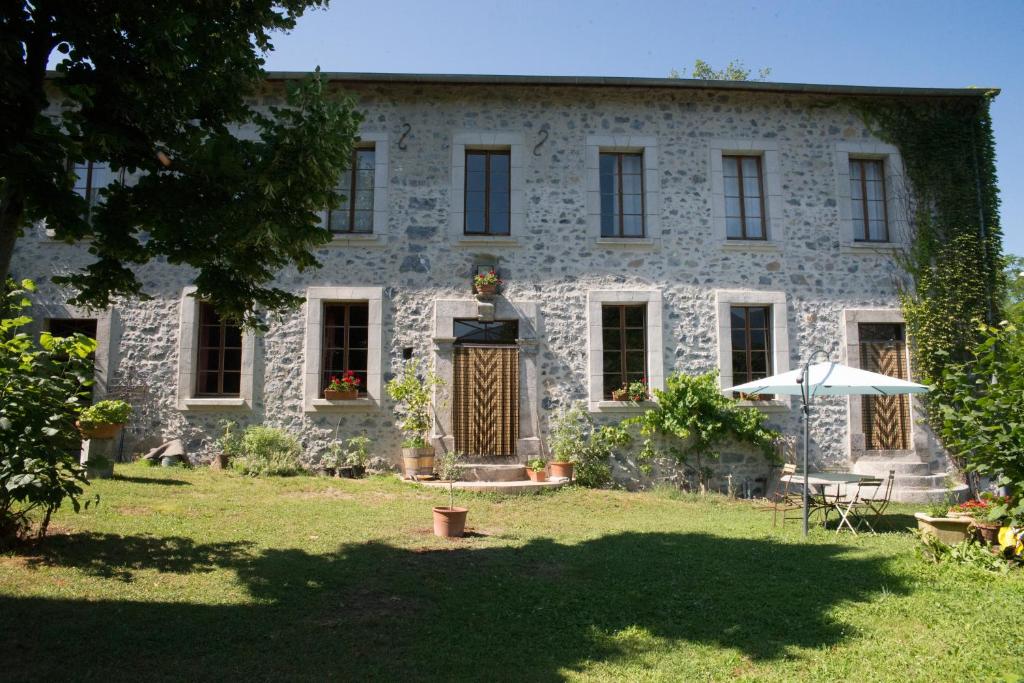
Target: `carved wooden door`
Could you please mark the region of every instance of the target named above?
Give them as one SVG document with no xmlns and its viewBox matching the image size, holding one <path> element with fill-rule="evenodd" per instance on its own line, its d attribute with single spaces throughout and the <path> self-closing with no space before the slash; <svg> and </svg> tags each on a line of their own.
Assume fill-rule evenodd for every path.
<svg viewBox="0 0 1024 683">
<path fill-rule="evenodd" d="M 910 398 L 906 395 L 891 396 L 865 396 L 862 405 L 862 424 L 867 450 L 904 450 L 910 448 Z M 908 379 L 908 372 L 902 324 L 861 324 L 859 328 L 860 338 L 860 356 L 861 368 L 901 379 Z"/>
<path fill-rule="evenodd" d="M 513 346 L 456 346 L 454 353 L 453 410 L 453 428 L 456 450 L 470 456 L 514 456 L 518 436 L 519 414 L 519 372 L 518 349 Z"/>
</svg>

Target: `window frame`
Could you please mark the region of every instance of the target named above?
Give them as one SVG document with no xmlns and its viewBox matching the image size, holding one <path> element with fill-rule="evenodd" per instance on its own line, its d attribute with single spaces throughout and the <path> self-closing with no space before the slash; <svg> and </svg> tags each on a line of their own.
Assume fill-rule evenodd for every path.
<svg viewBox="0 0 1024 683">
<path fill-rule="evenodd" d="M 464 152 L 463 209 L 463 235 L 470 237 L 494 237 L 509 238 L 512 233 L 512 153 L 510 148 L 492 149 L 482 149 L 467 147 Z M 491 159 L 495 156 L 505 156 L 508 161 L 508 172 L 506 196 L 508 197 L 508 225 L 505 232 L 494 232 L 491 223 Z M 468 200 L 470 192 L 469 183 L 469 158 L 474 155 L 482 155 L 484 159 L 484 230 L 480 232 L 468 232 Z"/>
<path fill-rule="evenodd" d="M 617 390 L 630 383 L 629 375 L 634 373 L 629 372 L 627 364 L 627 353 L 636 351 L 627 345 L 627 331 L 640 329 L 643 335 L 642 350 L 644 357 L 644 369 L 641 376 L 641 380 L 646 380 L 648 364 L 647 323 L 647 306 L 642 303 L 601 303 L 601 324 L 602 340 L 606 330 L 613 329 L 617 331 L 619 338 L 619 347 L 617 351 L 620 355 L 619 370 L 619 383 L 613 387 L 608 385 L 606 380 L 603 389 L 603 400 L 612 400 L 611 395 L 613 391 Z M 626 326 L 626 311 L 631 308 L 641 310 L 643 318 L 641 326 Z M 604 326 L 604 313 L 606 309 L 617 309 L 618 317 L 617 327 L 611 328 Z M 606 379 L 609 374 L 604 367 L 604 354 L 608 353 L 608 349 L 602 348 L 602 374 Z"/>
<path fill-rule="evenodd" d="M 349 355 L 353 349 L 350 341 L 352 325 L 351 320 L 351 311 L 353 306 L 366 306 L 366 312 L 367 348 L 354 350 L 365 351 L 367 355 L 367 365 L 369 365 L 369 343 L 370 313 L 368 301 L 322 301 L 321 328 L 322 333 L 320 367 L 320 384 L 319 391 L 321 395 L 328 385 L 331 374 L 340 374 L 352 369 L 350 364 Z M 344 341 L 341 347 L 334 346 L 329 344 L 330 337 L 327 323 L 329 307 L 344 307 L 344 320 L 342 325 Z M 343 356 L 343 368 L 339 370 L 325 370 L 331 352 L 341 349 Z M 357 392 L 359 396 L 367 396 L 368 368 L 353 371 L 362 376 L 362 385 Z"/>
<path fill-rule="evenodd" d="M 741 383 L 734 381 L 732 358 L 732 342 L 731 307 L 736 305 L 767 306 L 771 309 L 770 341 L 772 374 L 781 374 L 790 370 L 790 356 L 787 294 L 783 291 L 739 290 L 715 290 L 715 305 L 717 309 L 718 353 L 719 380 L 722 391 L 728 394 L 731 387 Z M 789 410 L 792 399 L 787 395 L 774 395 L 771 399 L 741 400 L 741 404 L 773 411 Z"/>
<path fill-rule="evenodd" d="M 733 241 L 768 241 L 768 229 L 766 211 L 764 173 L 764 160 L 762 154 L 736 153 L 722 153 L 723 173 L 723 187 L 725 178 L 724 169 L 726 159 L 735 159 L 737 166 L 741 236 L 732 238 L 728 233 L 728 208 L 725 209 L 726 231 L 726 239 Z M 750 236 L 747 230 L 746 211 L 743 166 L 744 159 L 754 159 L 756 163 L 759 194 L 761 236 Z M 724 193 L 723 189 L 723 195 L 728 206 L 729 195 Z"/>
<path fill-rule="evenodd" d="M 211 304 L 200 300 L 197 304 L 197 320 L 198 336 L 196 347 L 196 365 L 195 382 L 192 392 L 193 398 L 239 398 L 241 394 L 242 354 L 244 343 L 242 330 L 238 325 L 233 326 L 220 318 Z M 239 359 L 238 363 L 239 387 L 238 392 L 224 392 L 224 386 L 225 375 L 228 371 L 225 366 L 225 357 L 228 350 L 237 350 Z M 217 346 L 203 346 L 204 327 L 219 327 L 219 342 Z M 217 381 L 217 391 L 213 392 L 202 391 L 201 386 L 203 374 L 216 373 Z M 228 347 L 226 343 L 228 327 L 238 327 L 239 347 Z M 207 352 L 216 350 L 218 354 L 218 368 L 211 371 L 207 366 Z M 216 316 L 216 323 L 211 323 L 206 322 L 208 316 Z"/>
<path fill-rule="evenodd" d="M 348 193 L 346 200 L 347 206 L 344 211 L 347 216 L 347 229 L 335 229 L 332 224 L 332 217 L 340 208 L 326 211 L 326 228 L 332 235 L 345 236 L 373 235 L 375 231 L 376 200 L 377 150 L 375 144 L 359 144 L 353 148 L 349 171 L 350 175 Z M 358 181 L 358 168 L 359 154 L 368 152 L 372 152 L 374 156 L 372 169 L 373 175 L 371 191 L 370 225 L 369 230 L 356 230 L 355 216 L 356 212 L 356 194 L 359 190 Z"/>
<path fill-rule="evenodd" d="M 773 355 L 773 313 L 771 304 L 730 303 L 730 345 L 732 341 L 732 334 L 735 330 L 732 325 L 733 319 L 732 314 L 737 309 L 744 309 L 744 347 L 740 352 L 745 354 L 746 376 L 738 379 L 734 363 L 732 375 L 733 384 L 743 384 L 761 378 L 754 378 L 752 369 L 754 353 L 752 346 L 752 328 L 750 320 L 750 312 L 754 309 L 761 309 L 765 316 L 765 326 L 757 329 L 765 333 L 765 353 L 767 365 L 765 377 L 773 375 L 774 360 Z M 748 400 L 773 400 L 775 396 L 768 394 L 759 394 L 757 399 L 750 395 L 733 392 L 734 396 Z M 734 358 L 738 350 L 732 346 L 730 355 Z"/>
<path fill-rule="evenodd" d="M 99 195 L 94 200 L 92 197 L 93 190 L 98 191 L 107 187 L 114 183 L 124 183 L 127 176 L 124 167 L 115 173 L 111 170 L 109 161 L 99 161 L 89 160 L 84 163 L 86 174 L 86 184 L 84 190 L 84 198 L 87 203 L 87 215 L 91 216 L 92 211 L 98 203 Z M 111 178 L 110 182 L 99 188 L 93 188 L 93 177 L 96 164 L 104 164 L 111 172 Z M 74 175 L 78 179 L 77 168 L 80 165 L 71 159 L 68 159 L 66 164 L 68 172 Z M 75 195 L 79 193 L 73 188 Z"/>
<path fill-rule="evenodd" d="M 616 165 L 615 178 L 617 182 L 617 189 L 618 210 L 613 217 L 613 221 L 617 226 L 616 234 L 605 236 L 603 228 L 604 217 L 603 204 L 600 218 L 601 222 L 601 239 L 647 239 L 647 232 L 644 161 L 644 152 L 600 150 L 599 155 L 599 178 L 600 174 L 600 160 L 604 157 L 615 157 Z M 626 213 L 623 200 L 625 195 L 623 188 L 623 158 L 628 156 L 638 158 L 640 162 L 640 171 L 637 175 L 640 179 L 640 221 L 641 233 L 637 235 L 626 235 L 624 227 Z M 606 194 L 601 190 L 602 197 Z"/>
<path fill-rule="evenodd" d="M 887 176 L 885 169 L 885 159 L 859 156 L 849 156 L 848 161 L 849 166 L 848 171 L 851 181 L 850 199 L 851 205 L 851 223 L 855 223 L 856 219 L 852 218 L 852 209 L 854 202 L 860 201 L 862 208 L 863 216 L 859 233 L 855 232 L 853 242 L 863 244 L 870 244 L 874 243 L 885 244 L 891 242 L 889 219 Z M 880 180 L 882 191 L 883 224 L 884 228 L 884 239 L 871 239 L 870 234 L 870 219 L 868 210 L 867 181 L 865 165 L 869 163 L 877 164 L 880 174 Z M 860 177 L 861 197 L 859 201 L 852 197 L 852 171 L 855 164 L 860 167 Z"/>
</svg>

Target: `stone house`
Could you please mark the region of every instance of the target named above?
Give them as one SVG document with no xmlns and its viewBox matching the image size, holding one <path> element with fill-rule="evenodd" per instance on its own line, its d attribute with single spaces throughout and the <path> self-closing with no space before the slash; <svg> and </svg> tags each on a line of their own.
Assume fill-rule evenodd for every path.
<svg viewBox="0 0 1024 683">
<path fill-rule="evenodd" d="M 56 242 L 41 225 L 18 243 L 12 274 L 40 282 L 40 323 L 56 331 L 74 327 L 98 336 L 96 395 L 126 396 L 138 407 L 127 434 L 129 451 L 180 436 L 192 454 L 209 457 L 222 419 L 281 426 L 301 438 L 308 461 L 316 461 L 335 435 L 367 434 L 375 454 L 397 462 L 401 437 L 383 384 L 412 356 L 430 360 L 447 383 L 436 399 L 435 447 L 519 460 L 543 454 L 551 416 L 580 400 L 599 421 L 620 419 L 643 408 L 613 399 L 611 390 L 636 379 L 660 389 L 669 373 L 720 371 L 722 388 L 796 367 L 817 348 L 843 363 L 907 377 L 910 369 L 897 293 L 905 278 L 894 255 L 907 245 L 906 198 L 899 150 L 874 138 L 849 103 L 857 97 L 981 97 L 981 91 L 879 88 L 657 79 L 345 74 L 328 74 L 333 87 L 355 96 L 365 117 L 352 171 L 341 180 L 350 202 L 323 216 L 335 239 L 316 253 L 325 266 L 317 272 L 281 271 L 276 284 L 303 296 L 304 308 L 270 323 L 270 331 L 257 337 L 222 324 L 210 308 L 190 296 L 191 272 L 155 262 L 139 275 L 152 301 L 124 301 L 106 311 L 77 311 L 47 278 L 90 262 L 85 248 Z M 907 398 L 823 400 L 811 432 L 815 465 L 878 473 L 897 469 L 900 498 L 932 496 L 941 488 L 946 461 Z M 736 449 L 723 454 L 719 475 L 760 488 L 769 470 L 762 457 Z M 798 410 L 785 398 L 751 401 L 785 434 L 799 434 Z M 321 393 L 328 378 L 350 368 L 364 380 L 357 400 L 328 402 Z M 493 268 L 505 282 L 497 298 L 475 298 L 470 278 Z M 79 191 L 90 196 L 112 178 L 102 163 L 79 169 Z M 279 103 L 284 82 L 306 74 L 270 73 L 263 104 Z M 615 471 L 625 482 L 639 478 L 625 457 Z"/>
</svg>

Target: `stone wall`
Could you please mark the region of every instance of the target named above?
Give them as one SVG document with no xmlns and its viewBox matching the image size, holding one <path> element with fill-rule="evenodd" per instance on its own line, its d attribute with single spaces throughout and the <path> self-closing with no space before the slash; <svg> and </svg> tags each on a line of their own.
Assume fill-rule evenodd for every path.
<svg viewBox="0 0 1024 683">
<path fill-rule="evenodd" d="M 386 226 L 378 220 L 376 240 L 340 240 L 316 253 L 325 266 L 315 273 L 281 272 L 277 285 L 301 295 L 309 287 L 383 287 L 383 370 L 386 378 L 401 366 L 403 347 L 412 347 L 417 355 L 434 357 L 434 301 L 471 299 L 470 279 L 477 263 L 497 263 L 505 283 L 502 296 L 507 303 L 537 302 L 540 312 L 537 354 L 537 412 L 542 436 L 551 416 L 572 402 L 588 400 L 587 292 L 591 290 L 661 290 L 665 371 L 704 372 L 718 367 L 717 289 L 784 292 L 790 367 L 819 347 L 844 360 L 842 321 L 846 309 L 898 309 L 897 286 L 903 276 L 888 249 L 862 249 L 848 243 L 849 224 L 840 218 L 839 192 L 846 169 L 837 168 L 836 150 L 845 144 L 876 145 L 857 116 L 835 100 L 814 96 L 665 89 L 351 84 L 365 116 L 364 126 L 388 151 Z M 129 381 L 146 387 L 136 400 L 146 408 L 129 430 L 135 449 L 180 436 L 192 454 L 209 458 L 219 419 L 282 426 L 300 437 L 312 462 L 326 448 L 340 419 L 341 435 L 368 434 L 374 441 L 374 452 L 397 461 L 400 438 L 389 400 L 362 412 L 303 411 L 304 310 L 271 322 L 269 333 L 256 339 L 252 409 L 181 411 L 176 404 L 181 291 L 191 283 L 189 270 L 154 262 L 138 274 L 152 300 L 117 304 L 108 376 L 112 388 Z M 510 240 L 468 242 L 450 228 L 453 136 L 464 132 L 511 133 L 521 137 L 523 229 Z M 627 147 L 631 136 L 656 139 L 657 170 L 649 176 L 660 192 L 656 232 L 640 245 L 603 244 L 592 232 L 588 218 L 587 139 L 611 136 Z M 711 149 L 775 149 L 778 182 L 771 231 L 784 238 L 764 244 L 726 244 L 714 228 Z M 67 298 L 45 279 L 89 262 L 84 248 L 52 242 L 41 227 L 18 243 L 13 274 L 40 282 L 40 298 L 53 308 Z M 813 457 L 820 466 L 846 464 L 849 457 L 848 400 L 825 399 L 813 427 Z M 722 466 L 740 480 L 766 474 L 761 457 L 728 448 Z M 788 434 L 798 434 L 797 408 L 770 407 L 772 423 Z M 597 415 L 602 421 L 622 418 L 622 410 Z M 405 123 L 412 127 L 399 147 Z M 628 461 L 619 476 L 631 477 Z"/>
</svg>

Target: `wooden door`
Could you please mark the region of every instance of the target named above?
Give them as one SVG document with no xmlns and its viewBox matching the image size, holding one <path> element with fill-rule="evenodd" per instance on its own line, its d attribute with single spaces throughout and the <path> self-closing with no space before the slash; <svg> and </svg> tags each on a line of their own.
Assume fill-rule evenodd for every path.
<svg viewBox="0 0 1024 683">
<path fill-rule="evenodd" d="M 470 456 L 514 456 L 519 424 L 519 375 L 518 348 L 509 346 L 456 346 L 454 356 L 453 407 L 453 428 L 456 450 Z"/>
<path fill-rule="evenodd" d="M 905 450 L 910 448 L 910 398 L 906 395 L 890 396 L 864 396 L 862 407 L 862 424 L 867 450 Z M 860 324 L 860 360 L 862 369 L 902 379 L 908 379 L 906 348 L 903 338 L 903 326 L 896 324 Z"/>
</svg>

